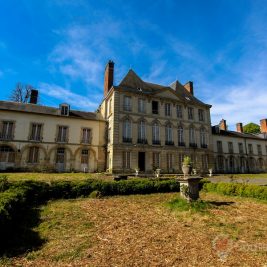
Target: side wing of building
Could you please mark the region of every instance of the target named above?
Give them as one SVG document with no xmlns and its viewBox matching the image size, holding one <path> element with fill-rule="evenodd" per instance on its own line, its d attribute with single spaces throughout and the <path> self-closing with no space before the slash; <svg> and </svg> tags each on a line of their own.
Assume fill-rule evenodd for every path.
<svg viewBox="0 0 267 267">
<path fill-rule="evenodd" d="M 0 170 L 8 170 L 21 169 L 19 170 L 57 171 L 61 172 L 68 171 L 87 171 L 92 172 L 105 170 L 105 132 L 106 122 L 100 118 L 98 113 L 70 110 L 68 104 L 61 105 L 59 109 L 39 105 L 0 101 Z"/>
<path fill-rule="evenodd" d="M 217 126 L 213 126 L 213 133 L 214 160 L 215 164 L 214 167 L 216 173 L 250 173 L 267 172 L 267 141 L 264 135 L 256 135 L 239 132 L 224 130 L 221 129 Z"/>
</svg>

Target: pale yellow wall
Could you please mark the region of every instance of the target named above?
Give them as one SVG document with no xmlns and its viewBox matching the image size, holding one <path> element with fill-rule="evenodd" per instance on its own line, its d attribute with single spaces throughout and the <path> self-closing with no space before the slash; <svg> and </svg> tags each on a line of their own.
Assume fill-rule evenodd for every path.
<svg viewBox="0 0 267 267">
<path fill-rule="evenodd" d="M 237 137 L 225 136 L 214 134 L 213 137 L 214 161 L 217 162 L 219 156 L 223 156 L 224 162 L 224 172 L 231 172 L 229 165 L 229 160 L 232 156 L 235 164 L 234 169 L 235 172 L 260 172 L 267 171 L 267 152 L 266 150 L 267 140 L 264 139 L 260 140 L 246 138 L 246 139 Z M 223 153 L 219 153 L 217 146 L 217 140 L 222 142 Z M 246 168 L 241 168 L 240 158 L 244 158 L 246 161 Z M 229 153 L 229 149 L 228 145 L 229 141 L 233 143 L 233 153 Z M 239 153 L 239 143 L 243 143 L 243 149 L 244 153 L 242 154 Z M 253 148 L 253 154 L 249 154 L 249 144 L 252 144 Z M 261 145 L 262 155 L 258 154 L 258 150 L 257 145 Z M 262 160 L 263 165 L 261 168 L 258 160 Z M 253 160 L 253 164 L 249 163 Z"/>
<path fill-rule="evenodd" d="M 31 146 L 36 145 L 40 147 L 39 162 L 38 166 L 45 165 L 52 168 L 55 166 L 56 148 L 61 147 L 66 148 L 66 159 L 65 170 L 74 169 L 81 172 L 81 148 L 89 149 L 89 171 L 104 170 L 105 168 L 105 151 L 103 148 L 106 142 L 105 138 L 106 124 L 104 120 L 92 120 L 78 119 L 70 117 L 45 115 L 22 112 L 4 111 L 0 111 L 0 121 L 6 120 L 15 122 L 14 139 L 8 142 L 0 141 L 0 144 L 10 144 L 20 151 L 16 157 L 16 164 L 22 167 L 30 165 L 27 161 L 28 157 L 28 147 Z M 39 123 L 43 124 L 42 135 L 43 139 L 42 142 L 31 142 L 28 140 L 30 133 L 30 127 L 31 123 Z M 57 125 L 69 126 L 68 139 L 68 143 L 64 144 L 60 144 L 56 143 Z M 81 128 L 90 128 L 92 131 L 92 141 L 90 145 L 85 145 L 81 144 Z"/>
</svg>

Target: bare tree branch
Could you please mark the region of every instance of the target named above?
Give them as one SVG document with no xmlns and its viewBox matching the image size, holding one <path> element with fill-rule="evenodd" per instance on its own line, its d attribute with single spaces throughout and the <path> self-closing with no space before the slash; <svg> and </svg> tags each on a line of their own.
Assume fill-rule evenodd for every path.
<svg viewBox="0 0 267 267">
<path fill-rule="evenodd" d="M 34 87 L 28 84 L 23 85 L 22 83 L 18 82 L 16 86 L 12 92 L 10 96 L 10 100 L 16 102 L 24 103 L 28 103 L 29 99 L 30 99 L 31 91 Z"/>
</svg>

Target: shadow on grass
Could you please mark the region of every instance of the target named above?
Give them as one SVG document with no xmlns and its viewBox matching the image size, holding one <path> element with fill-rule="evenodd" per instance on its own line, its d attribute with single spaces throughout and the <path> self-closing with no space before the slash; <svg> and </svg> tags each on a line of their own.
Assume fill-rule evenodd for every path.
<svg viewBox="0 0 267 267">
<path fill-rule="evenodd" d="M 25 253 L 31 251 L 36 250 L 42 246 L 45 241 L 39 236 L 38 232 L 36 232 L 32 229 L 36 226 L 40 224 L 40 207 L 32 207 L 31 208 L 27 208 L 22 212 L 24 216 L 18 216 L 16 222 L 9 226 L 9 230 L 2 235 L 0 239 L 0 257 L 5 257 L 9 258 L 17 256 Z"/>
<path fill-rule="evenodd" d="M 165 204 L 167 204 L 171 210 L 185 211 L 196 212 L 208 212 L 209 210 L 210 209 L 221 206 L 226 206 L 234 204 L 234 202 L 228 201 L 230 202 L 222 201 L 204 201 L 200 199 L 196 201 L 189 202 L 179 197 L 175 199 Z"/>
<path fill-rule="evenodd" d="M 218 206 L 228 206 L 233 204 L 236 202 L 230 201 L 226 202 L 228 201 L 207 201 L 208 203 L 212 205 L 220 207 Z"/>
</svg>

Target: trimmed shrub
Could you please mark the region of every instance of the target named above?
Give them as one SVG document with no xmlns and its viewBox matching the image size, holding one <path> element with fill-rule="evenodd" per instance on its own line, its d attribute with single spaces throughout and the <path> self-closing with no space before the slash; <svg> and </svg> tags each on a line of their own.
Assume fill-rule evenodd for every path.
<svg viewBox="0 0 267 267">
<path fill-rule="evenodd" d="M 267 200 L 267 186 L 249 185 L 237 183 L 205 183 L 203 187 L 203 191 L 208 192 L 216 192 L 225 195 L 235 196 L 246 197 L 250 197 L 263 200 Z"/>
<path fill-rule="evenodd" d="M 0 192 L 3 192 L 8 189 L 9 185 L 7 177 L 8 176 L 2 175 L 0 177 Z"/>
</svg>

